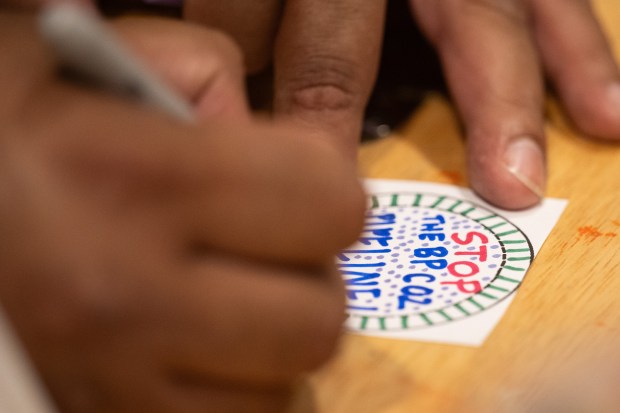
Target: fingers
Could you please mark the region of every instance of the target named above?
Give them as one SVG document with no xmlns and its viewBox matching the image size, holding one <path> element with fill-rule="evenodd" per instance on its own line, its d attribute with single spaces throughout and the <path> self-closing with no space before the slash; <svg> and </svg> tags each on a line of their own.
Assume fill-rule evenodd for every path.
<svg viewBox="0 0 620 413">
<path fill-rule="evenodd" d="M 344 304 L 342 282 L 330 261 L 333 254 L 355 238 L 363 221 L 364 198 L 352 168 L 327 144 L 300 139 L 288 128 L 227 122 L 188 126 L 150 109 L 57 79 L 45 64 L 11 92 L 18 97 L 1 115 L 9 135 L 3 142 L 12 152 L 2 153 L 14 162 L 18 153 L 35 168 L 18 188 L 42 201 L 17 216 L 27 222 L 9 228 L 39 232 L 35 259 L 23 254 L 10 269 L 23 267 L 15 274 L 18 286 L 41 284 L 57 288 L 20 288 L 26 300 L 12 299 L 14 312 L 23 313 L 27 342 L 33 349 L 34 359 L 58 394 L 65 394 L 62 405 L 82 411 L 161 411 L 161 405 L 149 398 L 153 383 L 139 380 L 160 375 L 192 380 L 238 381 L 256 390 L 247 406 L 279 407 L 279 389 L 288 381 L 325 360 L 334 348 L 341 326 Z M 17 48 L 38 58 L 24 61 L 47 61 L 36 43 L 17 41 Z M 186 251 L 192 242 L 200 242 L 208 249 Z M 17 52 L 7 54 L 7 60 L 23 61 Z M 26 163 L 12 162 L 10 168 L 28 167 Z M 223 392 L 222 403 L 232 397 Z M 19 31 L 2 30 L 12 36 Z"/>
<path fill-rule="evenodd" d="M 316 0 L 288 0 L 284 8 L 283 19 L 277 38 L 275 56 L 275 108 L 278 115 L 291 118 L 311 131 L 327 132 L 343 152 L 354 159 L 361 130 L 362 117 L 376 74 L 381 42 L 385 10 L 385 1 L 331 0 L 317 2 Z"/>
<path fill-rule="evenodd" d="M 620 79 L 617 66 L 588 0 L 551 0 L 549 1 L 530 1 L 536 32 L 536 36 L 545 67 L 572 119 L 582 131 L 594 136 L 602 138 L 620 139 Z"/>
<path fill-rule="evenodd" d="M 466 126 L 468 159 L 471 187 L 489 202 L 505 208 L 518 209 L 534 205 L 539 202 L 544 192 L 546 175 L 542 112 L 543 86 L 536 50 L 528 31 L 527 12 L 520 1 L 479 1 L 457 0 L 438 2 L 427 0 L 411 0 L 414 11 L 423 29 L 438 48 L 450 88 Z"/>
<path fill-rule="evenodd" d="M 233 122 L 211 122 L 203 128 L 181 125 L 144 107 L 139 107 L 112 96 L 105 96 L 67 84 L 41 86 L 37 99 L 24 101 L 22 110 L 29 118 L 27 134 L 37 142 L 36 151 L 52 150 L 62 161 L 56 160 L 72 179 L 81 179 L 80 186 L 92 181 L 87 189 L 111 203 L 141 206 L 147 201 L 169 210 L 167 222 L 173 222 L 188 240 L 188 247 L 219 249 L 263 259 L 312 263 L 323 260 L 354 241 L 362 226 L 365 198 L 354 169 L 328 144 L 299 137 L 295 128 Z"/>
<path fill-rule="evenodd" d="M 114 24 L 117 30 L 123 35 L 124 39 L 145 61 L 194 105 L 198 117 L 202 119 L 215 118 L 225 118 L 245 121 L 249 119 L 249 110 L 245 96 L 244 73 L 241 55 L 235 44 L 224 35 L 216 31 L 179 22 L 151 17 L 147 18 L 132 17 L 119 19 Z"/>
<path fill-rule="evenodd" d="M 343 211 L 360 211 L 348 199 L 357 199 L 352 202 L 361 205 L 359 188 L 342 190 L 348 185 L 340 185 L 338 179 L 341 170 L 351 176 L 340 163 L 340 159 L 315 143 L 300 152 L 298 144 L 289 139 L 296 131 L 289 130 L 279 136 L 275 145 L 263 140 L 259 146 L 242 143 L 241 148 L 225 143 L 219 148 L 227 152 L 220 158 L 228 160 L 224 174 L 238 175 L 243 171 L 252 171 L 243 181 L 249 188 L 247 192 L 257 199 L 267 199 L 267 202 L 254 204 L 254 208 L 265 207 L 264 216 L 273 216 L 274 204 L 281 201 L 283 205 L 291 205 L 299 211 L 314 209 L 310 214 L 327 218 L 324 222 L 338 222 Z M 198 108 L 203 110 L 203 116 L 220 117 L 224 113 L 236 120 L 247 114 L 243 93 L 237 54 L 218 60 L 217 54 L 226 56 L 226 47 L 231 46 L 215 33 L 178 23 L 149 19 L 126 19 L 117 23 L 122 33 L 168 78 L 188 94 L 195 90 L 199 90 Z M 235 207 L 243 204 L 238 191 L 233 194 L 232 199 L 225 197 L 230 194 L 229 188 L 222 188 L 222 203 L 210 196 L 207 208 L 199 213 L 204 215 L 211 210 L 224 210 L 219 206 L 227 203 L 230 211 L 237 211 L 239 227 L 247 223 L 251 233 L 274 232 L 265 229 L 272 221 L 258 222 L 245 206 Z M 315 185 L 322 195 L 322 200 L 338 206 L 323 214 L 316 211 L 316 204 L 293 177 L 296 169 L 303 175 L 316 176 L 331 183 L 326 185 Z M 239 235 L 248 231 L 221 230 L 211 227 L 216 221 L 210 218 L 206 232 L 212 240 L 214 234 L 218 234 L 217 244 L 235 246 L 248 245 Z M 315 226 L 311 239 L 322 237 L 325 250 L 333 251 L 333 246 L 323 234 L 338 232 L 338 227 Z M 273 237 L 264 237 L 259 253 L 277 250 L 283 239 L 277 231 Z M 266 176 L 265 171 L 272 171 L 268 178 L 283 175 L 272 184 L 256 181 Z M 305 223 L 287 229 L 292 230 L 286 240 L 295 239 L 295 235 L 308 230 L 294 231 L 297 226 L 311 227 Z M 318 245 L 303 238 L 292 246 Z M 307 251 L 297 251 L 292 254 L 295 259 L 307 256 Z M 350 240 L 351 229 L 344 229 L 344 236 L 334 238 Z M 256 188 L 270 188 L 265 194 L 256 194 Z M 247 159 L 252 159 L 257 163 L 248 169 Z M 248 136 L 258 133 L 253 129 L 244 131 Z M 218 221 L 216 225 L 228 225 L 227 221 Z M 347 224 L 346 228 L 357 228 L 357 224 Z M 272 162 L 277 152 L 280 162 Z M 338 245 L 343 248 L 346 244 L 339 240 Z M 322 171 L 330 171 L 330 178 Z M 318 164 L 323 164 L 319 174 Z M 253 250 L 242 253 L 257 253 Z M 258 185 L 247 185 L 251 181 Z M 237 153 L 230 151 L 234 146 Z M 244 159 L 240 163 L 234 159 Z"/>
<path fill-rule="evenodd" d="M 277 31 L 275 58 L 275 89 L 274 106 L 277 114 L 293 119 L 307 129 L 303 132 L 321 140 L 326 136 L 349 158 L 354 158 L 361 131 L 362 116 L 376 75 L 384 16 L 385 0 L 368 2 L 352 0 L 324 1 L 321 5 L 312 0 L 271 0 L 264 2 L 237 0 L 223 7 L 215 2 L 204 2 L 187 0 L 184 9 L 185 18 L 224 30 L 237 40 L 245 54 L 249 71 L 253 72 L 266 66 L 271 60 L 273 39 Z M 280 20 L 280 9 L 283 4 L 283 12 Z"/>
<path fill-rule="evenodd" d="M 343 319 L 344 301 L 341 279 L 328 263 L 342 237 L 343 223 L 351 212 L 343 210 L 332 216 L 346 198 L 347 182 L 335 161 L 291 138 L 260 127 L 242 129 L 238 134 L 223 135 L 223 129 L 212 128 L 213 140 L 198 128 L 181 125 L 147 110 L 59 85 L 42 89 L 39 98 L 54 103 L 52 111 L 42 112 L 31 102 L 28 127 L 14 130 L 28 143 L 48 155 L 39 162 L 51 168 L 64 183 L 78 205 L 93 206 L 93 217 L 102 221 L 102 228 L 82 220 L 73 225 L 99 234 L 92 240 L 106 248 L 92 248 L 104 259 L 90 260 L 88 276 L 96 279 L 86 300 L 93 309 L 76 313 L 78 321 L 89 320 L 88 326 L 72 331 L 79 343 L 87 336 L 93 375 L 108 357 L 123 359 L 141 366 L 156 360 L 169 367 L 169 374 L 204 380 L 238 381 L 268 386 L 285 382 L 324 361 L 334 348 Z M 204 229 L 212 248 L 199 255 L 175 254 L 174 243 L 180 251 L 189 232 Z M 249 165 L 260 178 L 246 187 L 241 184 L 248 173 L 217 164 L 235 154 L 243 167 Z M 243 152 L 249 130 L 258 134 L 267 151 L 258 155 L 257 147 Z M 286 173 L 268 167 L 286 162 L 277 149 L 294 153 L 290 161 L 300 167 Z M 308 262 L 306 271 L 267 262 L 290 260 L 293 255 Z M 238 203 L 224 202 L 211 211 L 207 208 L 227 196 Z M 221 250 L 249 253 L 238 255 L 213 256 Z M 243 245 L 227 244 L 231 231 Z M 113 236 L 100 244 L 99 236 L 121 234 L 115 244 Z M 170 264 L 171 258 L 185 264 L 181 269 Z M 130 403 L 135 400 L 130 393 L 119 393 Z M 258 228 L 245 219 L 264 220 Z M 265 194 L 264 186 L 277 188 L 274 194 Z M 324 185 L 335 194 L 325 199 Z M 45 129 L 48 137 L 39 139 L 41 128 Z M 278 183 L 283 174 L 290 182 Z M 316 163 L 316 159 L 327 159 L 327 164 Z M 276 139 L 292 143 L 288 148 Z M 269 403 L 257 395 L 257 403 Z M 266 158 L 255 163 L 254 155 Z M 325 166 L 332 170 L 318 173 Z M 267 244 L 273 252 L 262 250 Z M 197 189 L 208 191 L 194 195 Z"/>
<path fill-rule="evenodd" d="M 503 207 L 516 209 L 533 205 L 544 194 L 545 174 L 541 111 L 542 89 L 538 66 L 543 63 L 574 121 L 585 133 L 604 138 L 620 138 L 620 86 L 617 66 L 587 0 L 557 1 L 506 1 L 498 2 L 457 0 L 439 3 L 422 0 L 411 0 L 414 10 L 423 28 L 438 47 L 451 89 L 467 128 L 469 161 L 472 187 L 489 201 Z M 542 62 L 539 62 L 529 34 L 530 18 L 534 21 L 535 35 Z"/>
</svg>

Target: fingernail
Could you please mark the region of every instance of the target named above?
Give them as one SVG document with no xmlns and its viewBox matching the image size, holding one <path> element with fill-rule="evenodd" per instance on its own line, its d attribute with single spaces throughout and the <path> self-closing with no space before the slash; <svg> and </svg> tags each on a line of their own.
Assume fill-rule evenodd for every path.
<svg viewBox="0 0 620 413">
<path fill-rule="evenodd" d="M 546 176 L 545 158 L 541 147 L 536 140 L 529 136 L 524 136 L 513 139 L 509 143 L 505 153 L 505 164 L 507 171 L 511 173 L 520 183 L 528 189 L 541 200 L 544 196 L 544 191 Z"/>
</svg>

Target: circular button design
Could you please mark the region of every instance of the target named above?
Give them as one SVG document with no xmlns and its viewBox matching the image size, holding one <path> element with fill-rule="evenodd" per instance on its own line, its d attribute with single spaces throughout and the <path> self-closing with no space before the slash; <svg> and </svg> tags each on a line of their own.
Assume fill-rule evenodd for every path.
<svg viewBox="0 0 620 413">
<path fill-rule="evenodd" d="M 504 217 L 482 206 L 454 197 L 424 193 L 386 193 L 370 195 L 364 230 L 357 243 L 339 254 L 337 262 L 345 281 L 347 297 L 347 326 L 355 330 L 374 330 L 397 331 L 426 328 L 451 322 L 475 315 L 497 304 L 514 292 L 520 285 L 533 259 L 534 253 L 530 241 L 522 231 Z"/>
</svg>

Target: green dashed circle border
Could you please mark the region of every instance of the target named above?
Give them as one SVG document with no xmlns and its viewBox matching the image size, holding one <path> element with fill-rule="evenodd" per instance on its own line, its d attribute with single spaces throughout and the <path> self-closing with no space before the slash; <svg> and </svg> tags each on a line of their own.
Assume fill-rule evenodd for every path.
<svg viewBox="0 0 620 413">
<path fill-rule="evenodd" d="M 473 202 L 450 196 L 424 192 L 388 192 L 369 194 L 369 211 L 380 208 L 398 207 L 403 208 L 427 208 L 462 216 L 481 225 L 495 236 L 501 248 L 502 256 L 501 264 L 491 281 L 479 292 L 458 302 L 435 310 L 405 315 L 367 316 L 347 313 L 346 327 L 363 331 L 404 331 L 415 330 L 450 323 L 476 315 L 498 304 L 515 292 L 522 283 L 534 257 L 534 251 L 531 242 L 522 230 L 503 216 Z M 410 197 L 412 202 L 408 204 L 399 204 L 403 197 Z M 387 199 L 388 204 L 381 203 L 382 199 Z M 479 212 L 483 212 L 482 216 L 475 216 Z M 430 197 L 432 202 L 425 204 Z"/>
</svg>

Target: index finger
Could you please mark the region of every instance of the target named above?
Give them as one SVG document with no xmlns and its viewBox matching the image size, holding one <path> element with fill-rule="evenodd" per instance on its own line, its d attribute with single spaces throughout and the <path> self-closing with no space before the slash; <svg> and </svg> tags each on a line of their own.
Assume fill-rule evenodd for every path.
<svg viewBox="0 0 620 413">
<path fill-rule="evenodd" d="M 284 8 L 281 26 L 277 37 L 274 60 L 275 68 L 275 109 L 277 114 L 290 117 L 312 131 L 327 132 L 336 137 L 338 147 L 351 157 L 355 156 L 364 110 L 376 77 L 382 37 L 386 0 L 363 1 L 357 0 L 288 0 Z"/>
</svg>

